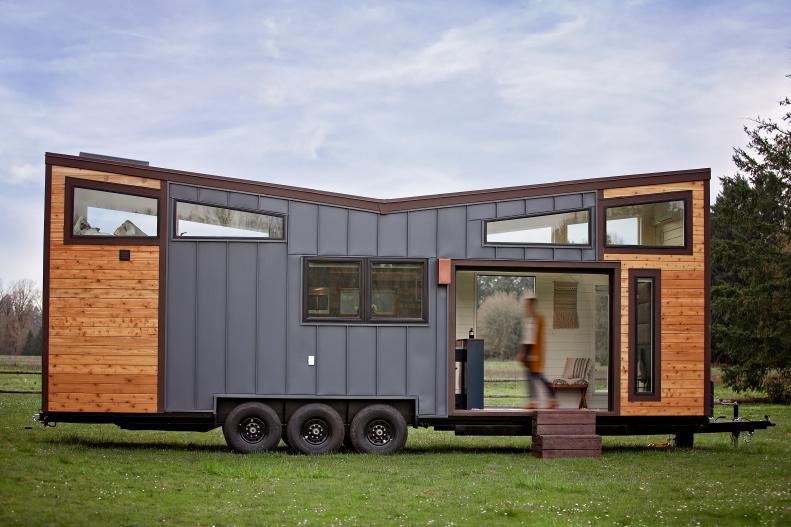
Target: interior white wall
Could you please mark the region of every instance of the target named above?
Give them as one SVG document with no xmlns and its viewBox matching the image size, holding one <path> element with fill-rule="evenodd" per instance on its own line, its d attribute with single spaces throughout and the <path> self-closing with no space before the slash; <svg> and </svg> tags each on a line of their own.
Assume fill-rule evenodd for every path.
<svg viewBox="0 0 791 527">
<path fill-rule="evenodd" d="M 537 311 L 545 317 L 545 343 L 546 353 L 544 375 L 551 381 L 562 376 L 566 357 L 584 357 L 595 361 L 595 285 L 608 285 L 608 275 L 599 274 L 530 272 L 536 279 Z M 475 271 L 458 271 L 456 277 L 456 338 L 467 338 L 470 327 L 477 331 L 475 323 Z M 579 327 L 574 329 L 553 329 L 554 281 L 576 282 L 578 286 L 577 301 Z M 591 375 L 587 396 L 589 408 L 606 409 L 608 405 L 607 394 L 596 394 L 594 390 L 594 371 Z M 577 408 L 579 401 L 579 391 L 560 391 L 558 395 L 561 407 Z M 488 270 L 485 274 L 495 274 Z"/>
</svg>

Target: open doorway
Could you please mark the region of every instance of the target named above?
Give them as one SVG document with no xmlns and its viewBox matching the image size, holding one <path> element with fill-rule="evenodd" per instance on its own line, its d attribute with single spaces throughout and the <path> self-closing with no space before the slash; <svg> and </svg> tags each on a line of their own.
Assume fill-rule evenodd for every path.
<svg viewBox="0 0 791 527">
<path fill-rule="evenodd" d="M 455 271 L 455 327 L 456 339 L 468 339 L 472 336 L 483 343 L 483 409 L 522 408 L 528 401 L 524 367 L 515 360 L 521 339 L 522 310 L 520 300 L 528 291 L 536 294 L 538 314 L 543 315 L 545 323 L 545 377 L 556 384 L 560 408 L 586 408 L 608 410 L 610 395 L 610 275 L 606 273 L 576 272 L 572 269 L 554 270 L 538 270 L 465 269 Z M 457 374 L 457 391 L 461 390 L 462 377 Z"/>
</svg>

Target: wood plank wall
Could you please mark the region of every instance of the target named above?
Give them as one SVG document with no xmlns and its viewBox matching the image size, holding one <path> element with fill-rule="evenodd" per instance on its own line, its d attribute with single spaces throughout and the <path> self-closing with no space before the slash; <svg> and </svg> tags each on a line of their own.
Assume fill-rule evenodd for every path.
<svg viewBox="0 0 791 527">
<path fill-rule="evenodd" d="M 692 233 L 693 255 L 625 254 L 604 254 L 604 260 L 621 260 L 621 320 L 620 411 L 622 415 L 705 415 L 705 388 L 704 384 L 705 346 L 705 264 L 704 225 L 705 201 L 704 181 L 605 190 L 602 197 L 607 198 L 692 190 Z M 628 401 L 629 317 L 629 271 L 633 268 L 661 268 L 661 401 Z"/>
<path fill-rule="evenodd" d="M 159 180 L 53 166 L 51 188 L 49 286 L 48 411 L 89 412 L 157 412 L 158 352 L 159 246 L 84 245 L 64 244 L 65 177 L 160 189 Z M 122 262 L 118 257 L 120 249 L 130 249 L 132 261 Z"/>
</svg>

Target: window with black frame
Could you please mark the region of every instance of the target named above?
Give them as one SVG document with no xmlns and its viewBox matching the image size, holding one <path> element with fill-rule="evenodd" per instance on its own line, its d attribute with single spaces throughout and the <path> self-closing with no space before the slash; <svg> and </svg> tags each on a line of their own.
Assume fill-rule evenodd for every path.
<svg viewBox="0 0 791 527">
<path fill-rule="evenodd" d="M 629 395 L 630 400 L 649 400 L 656 401 L 661 399 L 661 373 L 660 369 L 661 359 L 661 316 L 660 283 L 661 271 L 657 269 L 630 269 L 629 322 L 629 382 L 630 386 Z"/>
<path fill-rule="evenodd" d="M 180 238 L 246 238 L 284 240 L 284 218 L 281 216 L 237 209 L 179 201 L 176 204 L 176 236 Z"/>
<path fill-rule="evenodd" d="M 685 200 L 674 200 L 661 202 L 607 207 L 605 217 L 606 235 L 605 239 L 607 247 L 656 247 L 679 248 L 685 246 Z"/>
<path fill-rule="evenodd" d="M 306 319 L 361 319 L 361 300 L 362 262 L 358 260 L 343 261 L 331 260 L 308 260 L 305 267 L 305 302 L 304 313 Z"/>
<path fill-rule="evenodd" d="M 76 238 L 81 237 L 116 237 L 145 238 L 158 236 L 158 198 L 74 186 L 72 193 L 72 236 Z"/>
<path fill-rule="evenodd" d="M 373 261 L 370 265 L 370 316 L 372 320 L 383 319 L 389 319 L 420 320 L 424 319 L 424 284 L 425 264 L 421 262 L 401 262 Z"/>
<path fill-rule="evenodd" d="M 584 246 L 590 244 L 589 230 L 590 214 L 588 210 L 580 210 L 495 220 L 489 220 L 485 222 L 485 243 L 490 244 L 519 245 L 557 245 Z"/>
<path fill-rule="evenodd" d="M 426 264 L 424 260 L 404 261 L 364 259 L 333 259 L 311 258 L 305 260 L 303 286 L 303 321 L 373 322 L 380 323 L 403 322 L 424 322 L 426 318 L 427 289 L 426 276 Z"/>
</svg>

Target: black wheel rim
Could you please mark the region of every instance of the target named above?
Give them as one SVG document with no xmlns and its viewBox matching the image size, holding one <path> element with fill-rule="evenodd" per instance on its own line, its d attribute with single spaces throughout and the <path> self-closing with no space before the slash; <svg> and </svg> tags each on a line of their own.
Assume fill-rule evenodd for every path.
<svg viewBox="0 0 791 527">
<path fill-rule="evenodd" d="M 264 420 L 256 416 L 252 416 L 242 420 L 239 425 L 239 433 L 241 438 L 246 442 L 250 444 L 256 444 L 261 442 L 266 437 L 268 432 L 266 424 Z"/>
<path fill-rule="evenodd" d="M 330 426 L 324 419 L 318 418 L 310 418 L 303 424 L 301 432 L 302 438 L 311 445 L 316 446 L 324 444 L 328 440 L 330 433 Z"/>
<path fill-rule="evenodd" d="M 368 441 L 375 446 L 384 446 L 393 440 L 393 429 L 391 425 L 388 421 L 380 419 L 369 421 L 366 427 L 365 434 Z"/>
</svg>

